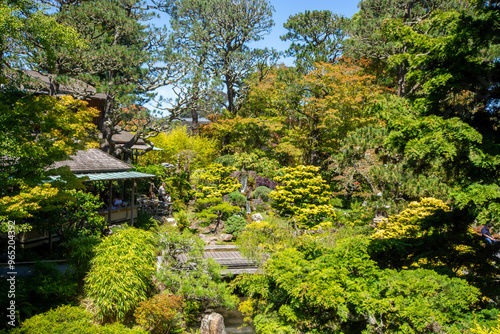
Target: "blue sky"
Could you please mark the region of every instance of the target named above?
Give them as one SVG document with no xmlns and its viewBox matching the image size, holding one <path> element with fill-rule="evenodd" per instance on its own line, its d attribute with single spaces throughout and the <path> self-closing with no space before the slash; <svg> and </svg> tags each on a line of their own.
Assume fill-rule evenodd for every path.
<svg viewBox="0 0 500 334">
<path fill-rule="evenodd" d="M 359 0 L 274 0 L 270 0 L 275 10 L 273 14 L 273 20 L 275 24 L 272 29 L 271 33 L 267 35 L 260 41 L 252 43 L 250 46 L 256 48 L 274 48 L 280 51 L 284 51 L 288 49 L 290 42 L 281 41 L 280 36 L 284 35 L 288 32 L 283 26 L 290 16 L 308 10 L 329 10 L 333 13 L 349 17 L 358 11 L 358 6 Z M 167 86 L 157 90 L 157 92 L 167 98 L 172 98 L 173 94 Z M 161 19 L 152 21 L 155 24 L 160 25 L 167 24 L 168 17 L 162 17 Z M 293 58 L 283 58 L 278 62 L 282 62 L 288 65 L 293 65 Z"/>
<path fill-rule="evenodd" d="M 258 42 L 252 44 L 252 46 L 261 48 L 266 47 L 270 48 L 272 47 L 280 51 L 284 51 L 288 49 L 290 42 L 282 41 L 279 37 L 286 34 L 287 30 L 283 26 L 290 16 L 308 10 L 329 10 L 333 13 L 349 17 L 358 11 L 358 6 L 359 1 L 355 0 L 301 0 L 270 0 L 271 3 L 275 9 L 273 16 L 275 24 L 270 34 L 264 37 L 264 39 Z M 283 61 L 288 65 L 292 65 L 294 59 L 287 59 Z"/>
</svg>

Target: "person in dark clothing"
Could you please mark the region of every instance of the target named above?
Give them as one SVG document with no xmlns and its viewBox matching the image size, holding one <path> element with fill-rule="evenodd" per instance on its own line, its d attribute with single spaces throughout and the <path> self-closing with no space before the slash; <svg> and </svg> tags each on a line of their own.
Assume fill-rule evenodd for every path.
<svg viewBox="0 0 500 334">
<path fill-rule="evenodd" d="M 481 234 L 489 244 L 493 244 L 493 243 L 497 242 L 497 240 L 491 236 L 490 229 L 492 227 L 492 223 L 488 223 L 484 225 L 481 230 Z"/>
</svg>

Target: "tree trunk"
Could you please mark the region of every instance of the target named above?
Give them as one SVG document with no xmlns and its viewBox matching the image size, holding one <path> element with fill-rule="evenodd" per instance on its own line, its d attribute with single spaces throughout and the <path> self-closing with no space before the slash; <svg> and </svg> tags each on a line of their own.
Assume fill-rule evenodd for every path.
<svg viewBox="0 0 500 334">
<path fill-rule="evenodd" d="M 310 165 L 317 166 L 319 165 L 319 160 L 317 148 L 318 138 L 319 140 L 320 132 L 318 128 L 319 122 L 318 117 L 314 117 L 313 119 L 312 126 L 311 139 L 311 144 L 309 162 Z"/>
<path fill-rule="evenodd" d="M 406 91 L 406 79 L 407 69 L 400 65 L 397 69 L 397 84 L 396 95 L 400 97 L 405 97 Z"/>
<path fill-rule="evenodd" d="M 235 116 L 236 110 L 235 104 L 234 102 L 235 96 L 234 83 L 232 78 L 229 74 L 225 74 L 225 82 L 227 91 L 228 107 L 228 111 L 230 115 Z"/>
</svg>

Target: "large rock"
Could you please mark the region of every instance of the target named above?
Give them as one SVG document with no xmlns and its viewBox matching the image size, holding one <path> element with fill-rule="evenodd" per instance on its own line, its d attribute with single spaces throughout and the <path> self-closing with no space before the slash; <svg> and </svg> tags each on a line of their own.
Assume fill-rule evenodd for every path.
<svg viewBox="0 0 500 334">
<path fill-rule="evenodd" d="M 229 234 L 225 234 L 223 233 L 219 235 L 219 240 L 224 241 L 231 241 L 233 239 L 233 235 Z"/>
<path fill-rule="evenodd" d="M 192 222 L 189 227 L 192 230 L 199 230 L 203 229 L 203 228 L 199 226 L 199 222 L 195 221 L 196 222 Z"/>
<path fill-rule="evenodd" d="M 198 237 L 204 241 L 207 245 L 216 245 L 218 240 L 218 238 L 217 237 L 212 235 L 212 236 L 204 234 L 198 234 Z"/>
<path fill-rule="evenodd" d="M 213 313 L 204 316 L 201 322 L 200 334 L 226 334 L 223 316 L 217 313 L 213 312 Z"/>
<path fill-rule="evenodd" d="M 262 221 L 263 219 L 262 215 L 259 213 L 255 213 L 257 214 L 253 214 L 251 217 L 253 222 L 254 221 Z"/>
</svg>

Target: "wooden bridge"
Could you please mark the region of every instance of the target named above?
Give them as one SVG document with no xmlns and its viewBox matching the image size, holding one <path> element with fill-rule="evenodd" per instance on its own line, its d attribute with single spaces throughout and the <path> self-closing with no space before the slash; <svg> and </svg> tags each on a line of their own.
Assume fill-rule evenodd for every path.
<svg viewBox="0 0 500 334">
<path fill-rule="evenodd" d="M 222 266 L 226 268 L 223 273 L 241 274 L 246 273 L 253 274 L 258 273 L 259 270 L 255 260 L 250 259 L 243 257 L 238 249 L 236 245 L 216 245 L 212 246 L 205 246 L 204 258 L 212 258 Z"/>
</svg>

